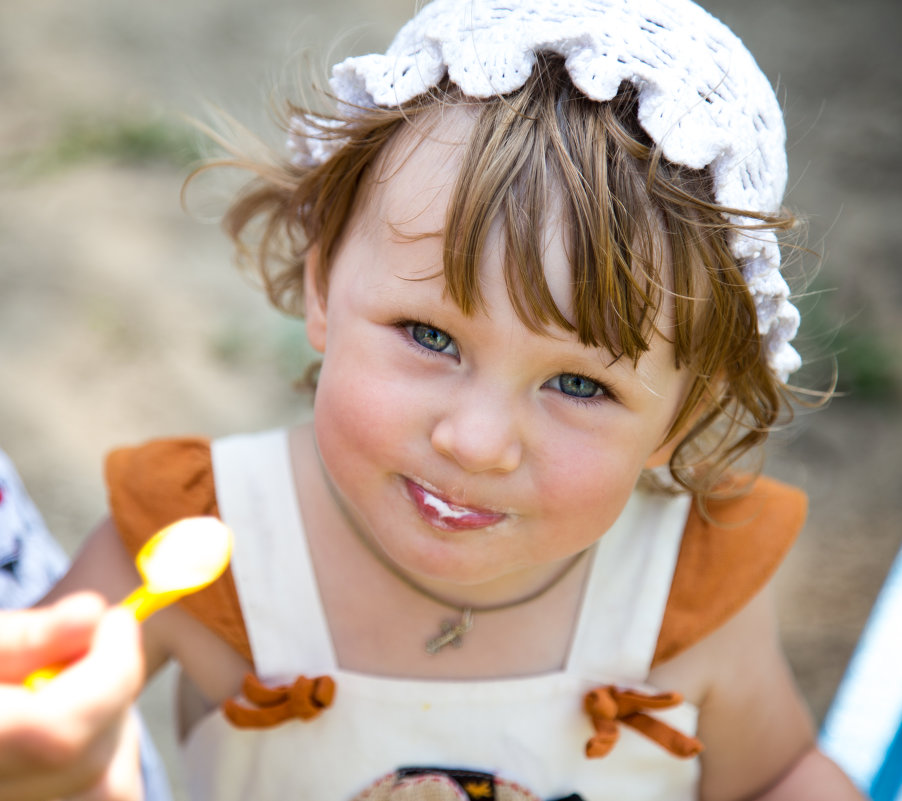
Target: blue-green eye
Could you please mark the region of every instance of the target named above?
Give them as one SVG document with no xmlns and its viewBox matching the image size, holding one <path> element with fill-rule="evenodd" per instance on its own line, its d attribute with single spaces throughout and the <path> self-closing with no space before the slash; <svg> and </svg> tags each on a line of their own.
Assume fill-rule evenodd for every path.
<svg viewBox="0 0 902 801">
<path fill-rule="evenodd" d="M 604 386 L 589 378 L 576 374 L 563 373 L 553 379 L 549 383 L 565 395 L 578 399 L 591 399 L 608 394 Z"/>
<path fill-rule="evenodd" d="M 429 350 L 442 353 L 450 351 L 456 354 L 456 349 L 452 337 L 448 334 L 440 329 L 430 325 L 419 323 L 412 323 L 407 325 L 407 329 L 411 337 L 416 343 Z"/>
</svg>

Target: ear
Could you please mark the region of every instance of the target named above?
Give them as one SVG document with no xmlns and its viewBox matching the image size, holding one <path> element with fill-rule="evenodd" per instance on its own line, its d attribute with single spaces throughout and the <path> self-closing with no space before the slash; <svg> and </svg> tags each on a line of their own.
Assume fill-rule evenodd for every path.
<svg viewBox="0 0 902 801">
<path fill-rule="evenodd" d="M 320 253 L 318 245 L 312 245 L 307 251 L 304 276 L 304 297 L 306 332 L 308 340 L 313 348 L 320 353 L 324 353 L 326 345 L 326 299 L 319 290 L 317 278 L 320 267 Z"/>
<path fill-rule="evenodd" d="M 674 452 L 688 432 L 688 428 L 677 434 L 663 445 L 656 451 L 650 455 L 644 465 L 644 469 L 652 469 L 668 465 Z"/>
<path fill-rule="evenodd" d="M 668 465 L 673 454 L 683 440 L 688 434 L 694 424 L 702 414 L 704 407 L 703 403 L 699 403 L 689 417 L 677 431 L 669 431 L 672 435 L 661 444 L 648 458 L 644 465 L 644 469 L 652 469 Z"/>
<path fill-rule="evenodd" d="M 726 380 L 719 376 L 710 382 L 706 396 L 699 400 L 692 412 L 678 431 L 651 454 L 644 465 L 644 469 L 651 469 L 668 465 L 673 454 L 682 442 L 689 434 L 698 421 L 720 403 L 726 391 Z"/>
</svg>

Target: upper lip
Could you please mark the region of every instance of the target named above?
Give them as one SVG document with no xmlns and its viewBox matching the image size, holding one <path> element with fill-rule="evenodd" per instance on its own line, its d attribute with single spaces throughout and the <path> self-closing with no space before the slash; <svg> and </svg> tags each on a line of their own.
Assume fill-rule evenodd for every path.
<svg viewBox="0 0 902 801">
<path fill-rule="evenodd" d="M 508 513 L 495 509 L 480 505 L 474 505 L 468 502 L 464 499 L 453 497 L 439 490 L 432 484 L 419 478 L 415 478 L 407 477 L 406 480 L 424 490 L 438 499 L 449 505 L 470 511 L 477 514 L 490 515 L 503 515 Z"/>
</svg>

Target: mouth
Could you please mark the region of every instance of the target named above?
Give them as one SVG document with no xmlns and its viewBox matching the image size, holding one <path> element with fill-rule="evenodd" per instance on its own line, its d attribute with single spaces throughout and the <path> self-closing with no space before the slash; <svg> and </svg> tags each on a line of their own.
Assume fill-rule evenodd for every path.
<svg viewBox="0 0 902 801">
<path fill-rule="evenodd" d="M 436 494 L 410 479 L 404 479 L 408 494 L 421 516 L 434 527 L 444 530 L 451 531 L 474 530 L 488 527 L 502 521 L 507 515 L 503 513 L 459 505 Z"/>
</svg>

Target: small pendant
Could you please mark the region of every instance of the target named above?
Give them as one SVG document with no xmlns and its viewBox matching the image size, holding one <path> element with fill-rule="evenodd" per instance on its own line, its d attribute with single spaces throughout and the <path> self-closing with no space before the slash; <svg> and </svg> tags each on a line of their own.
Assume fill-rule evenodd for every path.
<svg viewBox="0 0 902 801">
<path fill-rule="evenodd" d="M 465 633 L 469 632 L 472 627 L 472 610 L 468 608 L 463 611 L 460 621 L 446 620 L 442 622 L 442 633 L 427 641 L 425 647 L 428 654 L 435 654 L 449 644 L 458 649 L 462 644 L 462 638 Z"/>
</svg>

